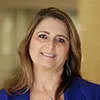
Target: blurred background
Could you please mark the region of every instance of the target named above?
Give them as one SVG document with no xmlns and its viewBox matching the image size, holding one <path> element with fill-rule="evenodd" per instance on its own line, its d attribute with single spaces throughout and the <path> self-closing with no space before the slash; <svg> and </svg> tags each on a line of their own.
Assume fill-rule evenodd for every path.
<svg viewBox="0 0 100 100">
<path fill-rule="evenodd" d="M 10 78 L 12 74 L 12 72 L 16 70 L 18 68 L 19 64 L 18 58 L 17 51 L 19 44 L 23 38 L 30 23 L 34 17 L 34 16 L 39 9 L 47 7 L 51 7 L 51 6 L 60 8 L 71 16 L 76 26 L 80 36 L 82 44 L 82 52 L 83 56 L 82 61 L 82 69 L 81 67 L 82 76 L 86 79 L 95 83 L 99 83 L 100 85 L 100 0 L 0 0 L 0 87 L 2 87 L 5 80 Z"/>
</svg>

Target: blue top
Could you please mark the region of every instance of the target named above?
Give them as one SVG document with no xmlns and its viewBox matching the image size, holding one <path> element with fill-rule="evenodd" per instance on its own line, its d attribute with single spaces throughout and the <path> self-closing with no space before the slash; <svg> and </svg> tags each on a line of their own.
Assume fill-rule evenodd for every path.
<svg viewBox="0 0 100 100">
<path fill-rule="evenodd" d="M 100 85 L 95 84 L 90 82 L 88 82 L 80 78 L 74 78 L 72 83 L 71 86 L 64 91 L 64 100 L 100 100 Z M 5 90 L 0 90 L 0 100 L 29 100 L 30 95 L 29 91 L 23 94 L 22 94 L 15 96 L 15 94 L 13 94 L 13 97 L 9 96 Z"/>
</svg>

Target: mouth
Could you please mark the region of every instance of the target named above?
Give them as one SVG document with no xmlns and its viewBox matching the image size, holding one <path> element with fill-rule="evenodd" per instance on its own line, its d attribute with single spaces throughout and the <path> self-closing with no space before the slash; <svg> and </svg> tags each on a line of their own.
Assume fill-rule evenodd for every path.
<svg viewBox="0 0 100 100">
<path fill-rule="evenodd" d="M 42 55 L 46 57 L 53 58 L 57 55 L 51 53 L 47 53 L 41 52 Z"/>
</svg>

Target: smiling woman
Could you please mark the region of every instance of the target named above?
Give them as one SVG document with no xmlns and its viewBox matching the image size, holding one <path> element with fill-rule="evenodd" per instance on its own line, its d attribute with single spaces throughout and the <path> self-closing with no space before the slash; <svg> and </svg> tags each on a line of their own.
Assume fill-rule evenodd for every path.
<svg viewBox="0 0 100 100">
<path fill-rule="evenodd" d="M 37 14 L 35 18 L 28 29 L 27 34 L 23 41 L 21 43 L 19 47 L 19 53 L 21 65 L 21 67 L 20 71 L 19 71 L 11 82 L 11 84 L 6 87 L 2 90 L 0 92 L 0 99 L 5 100 L 57 100 L 100 100 L 100 85 L 95 84 L 87 81 L 82 78 L 80 73 L 81 63 L 81 45 L 79 36 L 73 22 L 69 16 L 65 13 L 57 8 L 50 7 L 50 8 L 41 9 Z"/>
<path fill-rule="evenodd" d="M 41 68 L 39 67 L 44 67 L 49 66 L 46 68 L 50 67 L 48 68 L 53 68 L 53 70 L 57 70 L 58 67 L 64 68 L 62 67 L 64 64 L 65 60 L 69 59 L 68 58 L 69 46 L 68 31 L 65 24 L 60 20 L 52 18 L 47 18 L 43 20 L 42 20 L 38 26 L 36 28 L 30 42 L 29 53 L 31 58 L 34 63 L 34 69 L 35 71 L 35 66 Z M 52 24 L 53 22 L 53 26 Z M 38 45 L 35 45 L 36 44 Z M 63 72 L 63 69 L 62 70 Z"/>
</svg>

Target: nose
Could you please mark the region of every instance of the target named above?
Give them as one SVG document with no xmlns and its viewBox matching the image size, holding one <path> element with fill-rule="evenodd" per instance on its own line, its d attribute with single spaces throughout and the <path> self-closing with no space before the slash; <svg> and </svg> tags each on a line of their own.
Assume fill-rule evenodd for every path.
<svg viewBox="0 0 100 100">
<path fill-rule="evenodd" d="M 52 50 L 53 48 L 54 50 L 55 44 L 53 40 L 48 40 L 50 41 L 46 42 L 46 47 Z"/>
</svg>

